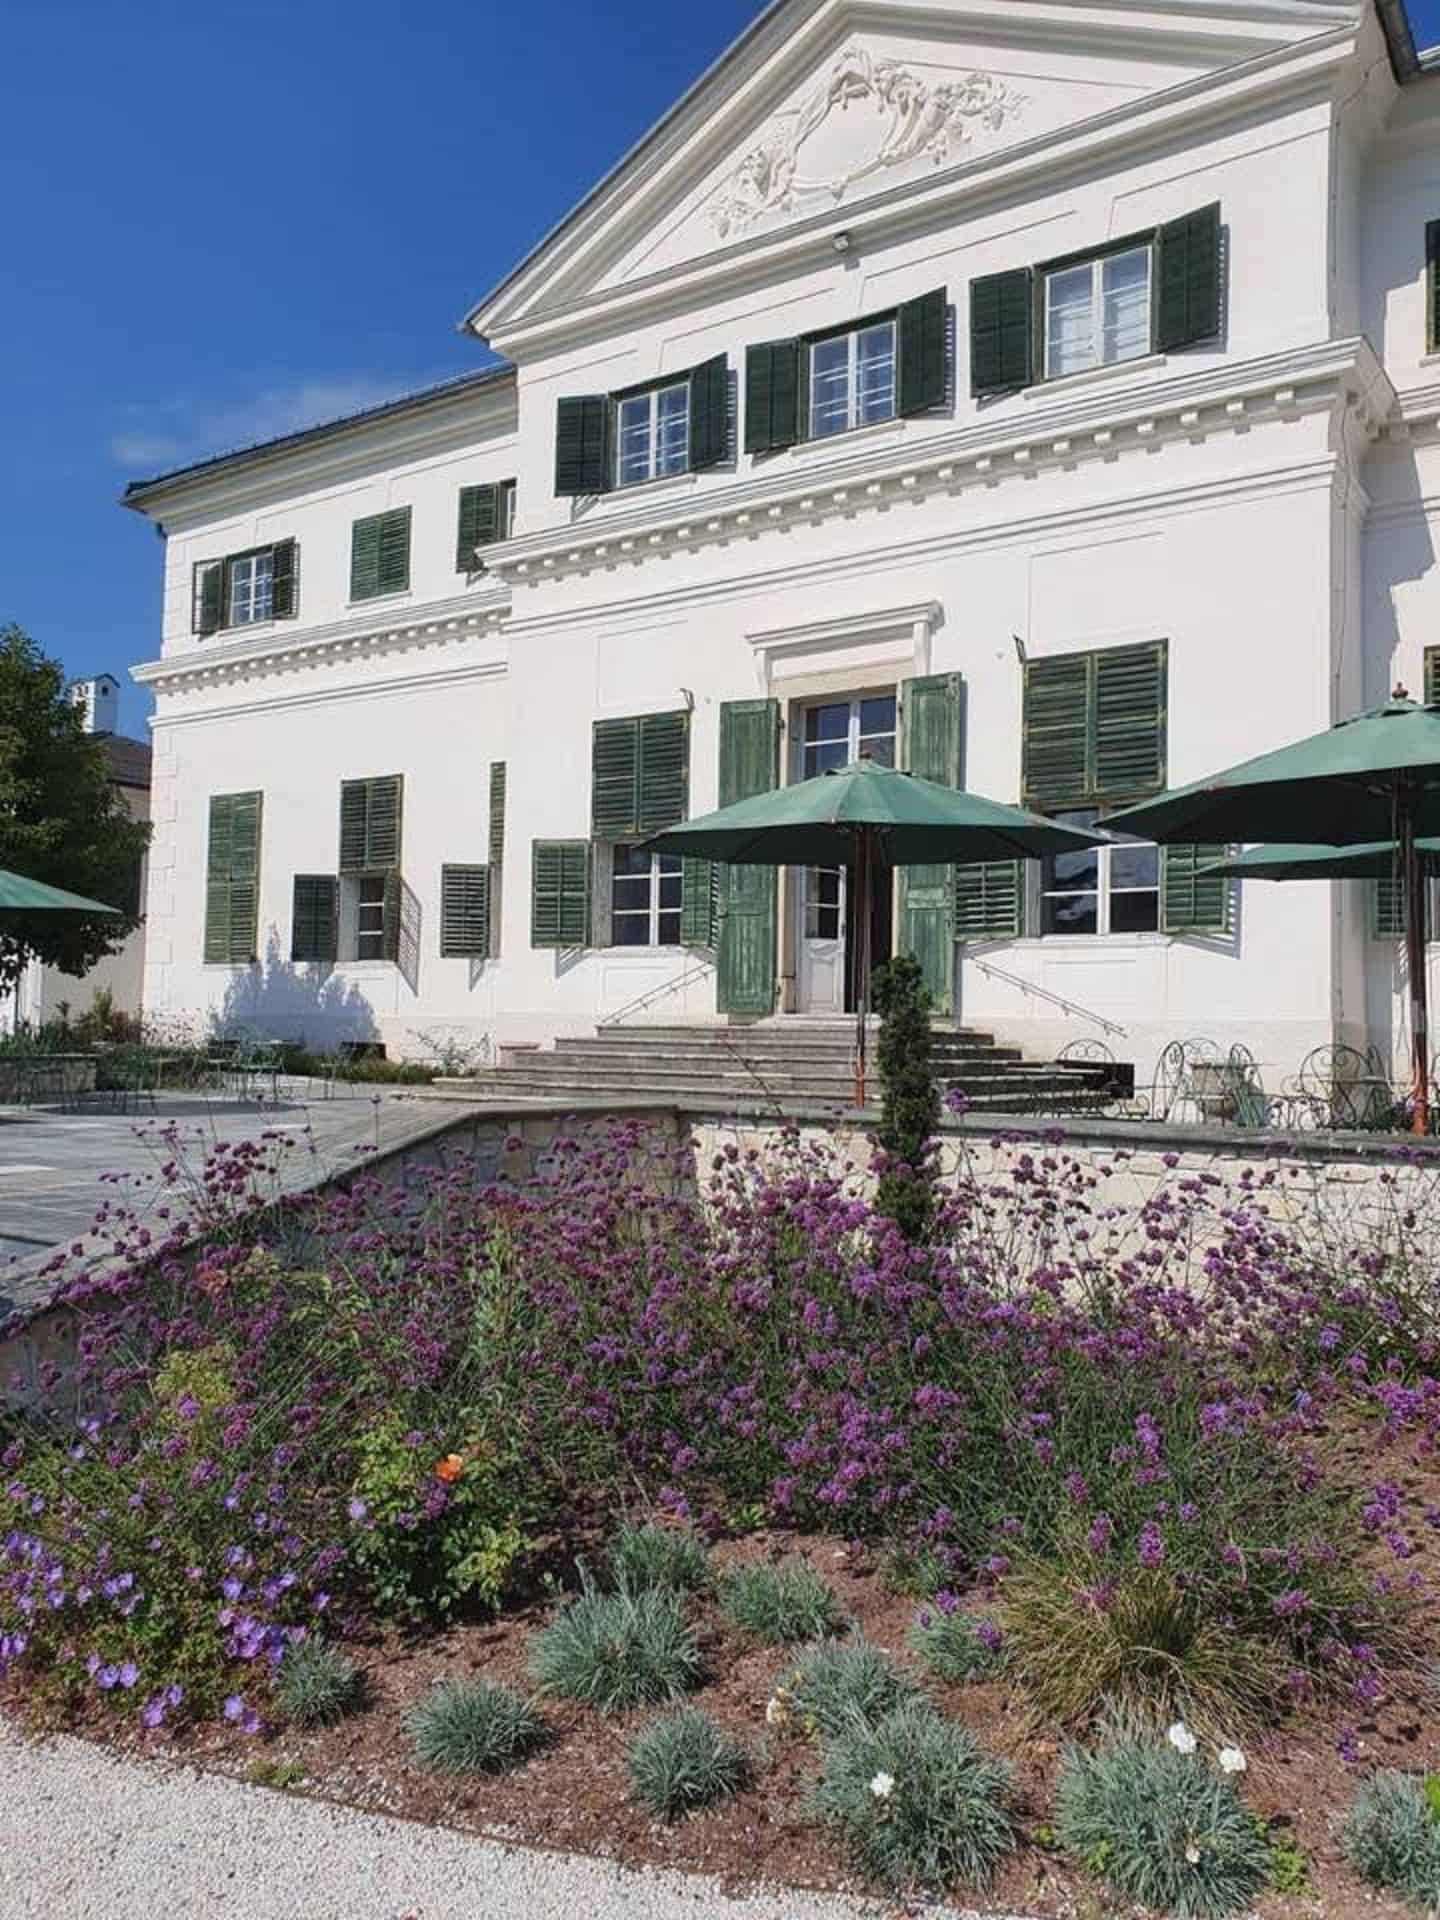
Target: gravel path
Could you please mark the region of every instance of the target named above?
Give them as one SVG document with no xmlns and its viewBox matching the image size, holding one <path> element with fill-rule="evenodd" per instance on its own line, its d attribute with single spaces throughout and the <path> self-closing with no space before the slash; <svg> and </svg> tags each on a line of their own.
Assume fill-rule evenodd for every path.
<svg viewBox="0 0 1440 1920">
<path fill-rule="evenodd" d="M 873 1920 L 887 1909 L 866 1903 L 794 1893 L 730 1898 L 713 1881 L 671 1872 L 630 1872 L 595 1860 L 531 1852 L 307 1800 L 184 1769 L 121 1759 L 71 1738 L 28 1744 L 0 1727 L 0 1920 L 370 1920 L 704 1920 Z M 930 1909 L 930 1920 L 947 1920 L 940 1909 Z"/>
</svg>

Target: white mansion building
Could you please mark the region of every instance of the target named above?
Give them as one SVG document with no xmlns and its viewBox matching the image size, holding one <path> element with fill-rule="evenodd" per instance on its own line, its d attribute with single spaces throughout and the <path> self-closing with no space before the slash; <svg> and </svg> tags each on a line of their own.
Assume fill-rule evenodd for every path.
<svg viewBox="0 0 1440 1920">
<path fill-rule="evenodd" d="M 166 563 L 161 655 L 135 672 L 156 697 L 145 999 L 150 1010 L 416 1054 L 425 1035 L 537 1042 L 616 1018 L 669 1022 L 842 1013 L 853 924 L 841 873 L 709 868 L 641 853 L 638 842 L 681 817 L 866 754 L 1083 823 L 1429 681 L 1440 627 L 1440 92 L 1395 0 L 1104 0 L 777 0 L 660 123 L 464 320 L 504 363 L 337 422 L 130 486 L 125 501 L 164 528 Z M 1277 1075 L 1331 1039 L 1391 1047 L 1400 956 L 1373 883 L 1226 886 L 1199 872 L 1214 851 L 1116 843 L 1090 858 L 911 871 L 886 891 L 875 939 L 920 954 L 940 1008 L 1040 1055 L 1101 1028 L 1142 1069 L 1176 1036 L 1243 1042 Z"/>
</svg>

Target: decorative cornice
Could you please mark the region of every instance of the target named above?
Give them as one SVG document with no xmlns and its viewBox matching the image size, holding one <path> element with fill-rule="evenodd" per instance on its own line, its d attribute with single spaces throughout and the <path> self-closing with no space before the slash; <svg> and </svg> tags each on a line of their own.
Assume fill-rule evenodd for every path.
<svg viewBox="0 0 1440 1920">
<path fill-rule="evenodd" d="M 367 699 L 390 698 L 399 693 L 418 690 L 441 693 L 467 683 L 501 678 L 509 671 L 506 659 L 467 661 L 439 670 L 431 663 L 374 681 L 315 685 L 288 693 L 259 690 L 239 700 L 209 704 L 186 713 L 157 712 L 149 723 L 158 737 L 177 727 L 200 725 L 238 715 L 272 714 L 283 711 Z"/>
<path fill-rule="evenodd" d="M 378 622 L 374 614 L 331 623 L 284 636 L 200 646 L 130 669 L 135 682 L 153 687 L 159 696 L 186 694 L 220 686 L 254 682 L 272 676 L 376 659 L 415 650 L 451 646 L 498 627 L 509 609 L 509 589 L 488 586 L 475 593 L 429 603 L 423 610 Z"/>
<path fill-rule="evenodd" d="M 1025 414 L 937 431 L 933 422 L 903 423 L 899 437 L 818 461 L 780 457 L 733 484 L 708 488 L 682 499 L 661 498 L 520 538 L 488 551 L 494 576 L 519 587 L 620 567 L 839 516 L 975 486 L 991 487 L 1050 468 L 1106 461 L 1172 441 L 1193 441 L 1332 410 L 1343 398 L 1347 431 L 1374 438 L 1393 407 L 1393 390 L 1364 338 L 1357 336 L 1240 363 L 1210 364 L 1116 392 L 1094 390 Z"/>
</svg>

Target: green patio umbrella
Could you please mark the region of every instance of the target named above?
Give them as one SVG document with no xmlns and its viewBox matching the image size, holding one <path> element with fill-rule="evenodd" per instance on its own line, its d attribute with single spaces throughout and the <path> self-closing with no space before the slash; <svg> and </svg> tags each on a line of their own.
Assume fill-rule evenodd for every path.
<svg viewBox="0 0 1440 1920">
<path fill-rule="evenodd" d="M 1030 857 L 1103 844 L 1107 836 L 1058 824 L 1041 816 L 862 759 L 795 784 L 758 794 L 655 835 L 646 845 L 658 851 L 741 865 L 846 866 L 853 871 L 858 900 L 856 1105 L 864 1105 L 866 1021 L 870 979 L 870 929 L 874 873 L 879 865 L 904 866 Z"/>
<path fill-rule="evenodd" d="M 1218 874 L 1278 881 L 1359 878 L 1388 878 L 1395 872 L 1399 854 L 1398 842 L 1388 840 L 1347 846 L 1294 843 L 1270 843 L 1253 846 L 1229 858 L 1209 864 L 1199 870 L 1203 874 Z M 1416 840 L 1416 848 L 1428 869 L 1440 861 L 1440 837 Z"/>
<path fill-rule="evenodd" d="M 119 916 L 122 910 L 45 884 L 9 870 L 0 869 L 0 914 L 63 911 Z"/>
<path fill-rule="evenodd" d="M 1411 1017 L 1415 1132 L 1428 1128 L 1428 1027 L 1424 940 L 1423 866 L 1416 836 L 1440 836 L 1440 708 L 1412 702 L 1401 687 L 1387 703 L 1306 738 L 1109 817 L 1109 828 L 1162 842 L 1270 840 L 1374 850 L 1376 843 L 1391 841 L 1404 892 Z"/>
</svg>

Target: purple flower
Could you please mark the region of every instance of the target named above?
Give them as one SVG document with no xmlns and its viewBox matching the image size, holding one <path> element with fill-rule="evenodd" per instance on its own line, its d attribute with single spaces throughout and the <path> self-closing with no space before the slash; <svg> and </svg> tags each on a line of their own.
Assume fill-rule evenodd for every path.
<svg viewBox="0 0 1440 1920">
<path fill-rule="evenodd" d="M 232 1694 L 224 1700 L 222 1709 L 224 1718 L 228 1723 L 239 1723 L 243 1718 L 247 1710 L 242 1696 Z"/>
<path fill-rule="evenodd" d="M 1137 1544 L 1137 1557 L 1142 1567 L 1152 1570 L 1159 1568 L 1165 1560 L 1165 1543 L 1159 1527 L 1152 1521 L 1147 1521 L 1141 1528 Z"/>
<path fill-rule="evenodd" d="M 350 1520 L 357 1525 L 363 1522 L 368 1516 L 368 1507 L 365 1501 L 357 1497 L 352 1497 L 348 1504 L 347 1510 Z"/>
<path fill-rule="evenodd" d="M 1114 1532 L 1114 1524 L 1108 1513 L 1102 1512 L 1097 1514 L 1087 1531 L 1086 1538 L 1090 1551 L 1097 1556 L 1105 1554 L 1111 1545 Z"/>
</svg>

